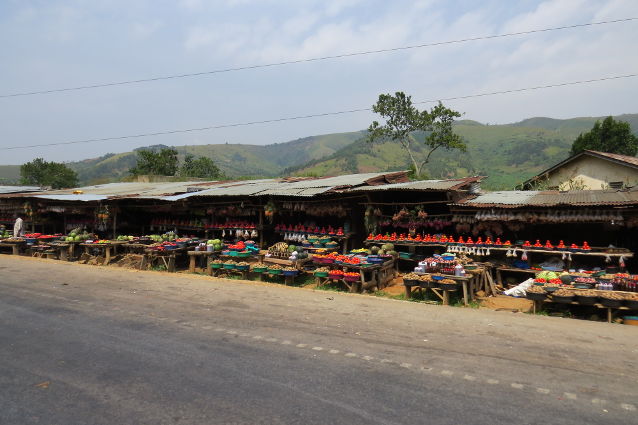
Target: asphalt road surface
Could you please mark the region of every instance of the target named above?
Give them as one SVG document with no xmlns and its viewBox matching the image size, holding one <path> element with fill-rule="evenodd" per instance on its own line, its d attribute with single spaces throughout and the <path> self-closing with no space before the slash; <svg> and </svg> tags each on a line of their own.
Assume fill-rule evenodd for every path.
<svg viewBox="0 0 638 425">
<path fill-rule="evenodd" d="M 638 424 L 638 327 L 404 302 L 380 298 L 209 278 L 204 276 L 134 271 L 1 255 L 0 260 L 0 424 L 493 424 Z"/>
</svg>

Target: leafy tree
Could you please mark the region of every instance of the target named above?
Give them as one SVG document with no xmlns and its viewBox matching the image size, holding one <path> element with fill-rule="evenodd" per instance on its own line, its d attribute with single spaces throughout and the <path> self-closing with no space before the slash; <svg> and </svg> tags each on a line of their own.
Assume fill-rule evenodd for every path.
<svg viewBox="0 0 638 425">
<path fill-rule="evenodd" d="M 223 174 L 216 165 L 210 158 L 204 157 L 195 158 L 192 154 L 186 154 L 183 164 L 180 169 L 180 176 L 187 177 L 204 178 L 213 180 L 222 178 Z"/>
<path fill-rule="evenodd" d="M 587 150 L 591 150 L 633 156 L 638 152 L 638 138 L 632 134 L 629 123 L 615 120 L 610 116 L 603 120 L 602 124 L 598 120 L 589 132 L 580 134 L 575 140 L 572 145 L 571 154 L 574 155 Z"/>
<path fill-rule="evenodd" d="M 76 172 L 66 166 L 65 164 L 45 161 L 41 158 L 37 158 L 32 161 L 21 165 L 20 170 L 21 179 L 20 183 L 25 185 L 49 186 L 55 189 L 75 187 L 78 185 L 78 178 Z"/>
<path fill-rule="evenodd" d="M 394 96 L 387 94 L 381 94 L 376 104 L 371 109 L 385 119 L 385 125 L 375 121 L 368 127 L 368 141 L 373 142 L 380 140 L 396 142 L 407 152 L 411 162 L 411 168 L 416 177 L 421 176 L 423 168 L 428 162 L 430 157 L 435 150 L 442 148 L 449 150 L 456 149 L 465 152 L 467 147 L 463 139 L 453 131 L 452 125 L 455 118 L 460 117 L 460 113 L 446 107 L 440 102 L 434 107 L 429 110 L 419 111 L 412 103 L 411 96 L 407 96 L 402 92 L 396 92 Z M 417 131 L 422 131 L 426 132 L 424 143 L 426 150 L 425 158 L 417 152 L 414 145 L 417 141 L 412 134 Z"/>
<path fill-rule="evenodd" d="M 137 161 L 135 166 L 129 170 L 129 173 L 136 176 L 139 175 L 153 175 L 174 176 L 178 170 L 178 154 L 176 150 L 172 148 L 163 148 L 158 152 L 151 150 L 137 150 Z"/>
</svg>

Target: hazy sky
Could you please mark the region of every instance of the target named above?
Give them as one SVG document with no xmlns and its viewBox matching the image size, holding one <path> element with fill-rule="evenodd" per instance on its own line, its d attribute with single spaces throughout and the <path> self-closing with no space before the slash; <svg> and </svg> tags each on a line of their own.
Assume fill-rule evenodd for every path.
<svg viewBox="0 0 638 425">
<path fill-rule="evenodd" d="M 372 0 L 181 0 L 1 0 L 0 5 L 0 94 L 68 87 L 298 59 L 621 18 L 638 17 L 638 0 L 481 0 Z M 638 72 L 638 21 L 350 58 L 124 86 L 33 96 L 0 98 L 0 147 L 57 142 L 260 120 L 369 107 L 381 93 L 401 90 L 412 95 L 415 101 L 626 74 Z M 508 123 L 535 116 L 563 118 L 638 112 L 638 78 L 578 86 L 449 102 L 445 103 L 465 113 L 465 118 L 492 123 Z M 266 143 L 281 142 L 305 136 L 363 129 L 374 117 L 367 112 L 341 116 L 149 138 L 21 150 L 0 150 L 0 164 L 18 164 L 40 156 L 56 161 L 81 159 L 152 144 Z"/>
</svg>

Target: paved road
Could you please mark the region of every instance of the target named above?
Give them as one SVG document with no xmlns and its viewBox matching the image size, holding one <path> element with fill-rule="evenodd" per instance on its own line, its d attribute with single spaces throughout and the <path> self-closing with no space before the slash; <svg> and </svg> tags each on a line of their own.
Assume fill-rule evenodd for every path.
<svg viewBox="0 0 638 425">
<path fill-rule="evenodd" d="M 132 271 L 1 255 L 0 266 L 0 424 L 470 424 L 638 424 L 638 328 L 627 326 L 507 313 L 400 302 L 372 297 L 213 279 L 207 277 Z"/>
</svg>

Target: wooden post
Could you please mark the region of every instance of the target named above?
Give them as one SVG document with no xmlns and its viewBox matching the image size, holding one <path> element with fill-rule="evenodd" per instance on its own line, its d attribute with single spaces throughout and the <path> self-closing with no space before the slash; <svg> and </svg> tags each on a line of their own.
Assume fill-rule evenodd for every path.
<svg viewBox="0 0 638 425">
<path fill-rule="evenodd" d="M 613 318 L 612 308 L 608 307 L 607 310 L 607 319 L 608 323 L 611 323 Z"/>
<path fill-rule="evenodd" d="M 113 232 L 113 240 L 115 240 L 117 236 L 117 210 L 114 210 L 113 215 L 113 226 L 112 228 Z"/>
<path fill-rule="evenodd" d="M 464 301 L 464 305 L 467 306 L 468 306 L 468 295 L 467 280 L 463 280 L 461 283 L 462 283 L 463 293 Z"/>
<path fill-rule="evenodd" d="M 263 234 L 264 230 L 263 221 L 263 216 L 264 212 L 262 207 L 259 210 L 259 248 L 263 248 L 264 238 Z"/>
<path fill-rule="evenodd" d="M 106 246 L 105 249 L 105 259 L 103 265 L 107 265 L 110 263 L 111 257 L 111 246 Z"/>
<path fill-rule="evenodd" d="M 60 246 L 59 249 L 59 259 L 62 261 L 68 261 L 68 247 L 62 246 Z"/>
<path fill-rule="evenodd" d="M 443 290 L 443 305 L 449 305 L 449 291 L 447 290 Z"/>
<path fill-rule="evenodd" d="M 405 285 L 404 284 L 405 291 L 405 295 L 406 299 L 410 299 L 411 297 L 411 286 Z"/>
<path fill-rule="evenodd" d="M 194 273 L 195 271 L 196 260 L 196 256 L 194 255 L 189 255 L 189 271 L 190 273 Z"/>
</svg>

